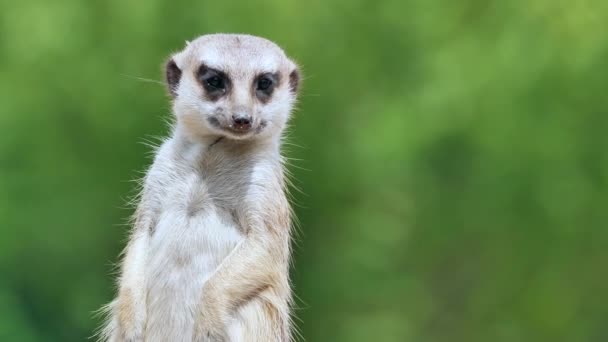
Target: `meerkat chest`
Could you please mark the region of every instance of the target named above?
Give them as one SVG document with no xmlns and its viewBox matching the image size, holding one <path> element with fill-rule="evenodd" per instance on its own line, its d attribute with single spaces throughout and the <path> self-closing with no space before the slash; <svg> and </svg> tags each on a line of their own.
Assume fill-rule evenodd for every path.
<svg viewBox="0 0 608 342">
<path fill-rule="evenodd" d="M 172 207 L 168 207 L 161 213 L 151 240 L 150 253 L 150 265 L 152 270 L 157 273 L 180 272 L 187 276 L 206 279 L 234 248 L 243 237 L 241 230 L 231 217 L 228 211 L 214 206 L 210 206 L 204 210 L 194 211 L 184 210 Z"/>
<path fill-rule="evenodd" d="M 243 238 L 242 231 L 231 214 L 231 210 L 218 205 L 216 200 L 210 195 L 208 182 L 201 174 L 192 173 L 179 178 L 173 177 L 171 182 L 167 182 L 161 208 L 151 237 L 147 269 L 148 287 L 148 307 L 150 319 L 159 323 L 174 320 L 176 329 L 189 329 L 189 326 L 176 326 L 191 321 L 189 315 L 197 310 L 204 283 Z"/>
</svg>

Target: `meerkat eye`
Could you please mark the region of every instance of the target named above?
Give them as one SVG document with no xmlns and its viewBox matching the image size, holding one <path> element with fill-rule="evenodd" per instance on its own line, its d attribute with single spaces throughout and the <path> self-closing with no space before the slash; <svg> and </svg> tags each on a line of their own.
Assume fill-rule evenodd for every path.
<svg viewBox="0 0 608 342">
<path fill-rule="evenodd" d="M 205 84 L 209 87 L 215 89 L 220 90 L 225 88 L 225 84 L 224 80 L 220 76 L 216 75 L 205 80 Z"/>
<path fill-rule="evenodd" d="M 273 83 L 271 79 L 265 76 L 263 76 L 258 80 L 257 87 L 258 90 L 266 91 L 271 87 Z"/>
<path fill-rule="evenodd" d="M 277 73 L 266 73 L 258 76 L 254 84 L 255 92 L 257 98 L 264 103 L 268 101 L 270 98 L 277 83 L 278 83 L 279 77 Z"/>
<path fill-rule="evenodd" d="M 200 83 L 206 91 L 208 95 L 213 100 L 217 99 L 223 95 L 227 93 L 230 84 L 230 80 L 228 78 L 226 74 L 221 71 L 209 68 L 202 64 L 198 71 L 197 77 Z"/>
<path fill-rule="evenodd" d="M 218 75 L 215 75 L 205 79 L 205 86 L 213 90 L 222 90 L 226 89 L 226 83 L 222 77 Z"/>
</svg>

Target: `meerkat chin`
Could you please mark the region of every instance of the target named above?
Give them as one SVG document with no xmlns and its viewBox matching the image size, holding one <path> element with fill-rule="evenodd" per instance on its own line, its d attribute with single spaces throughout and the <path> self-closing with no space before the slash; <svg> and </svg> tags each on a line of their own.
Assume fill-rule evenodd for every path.
<svg viewBox="0 0 608 342">
<path fill-rule="evenodd" d="M 297 65 L 272 41 L 248 35 L 213 34 L 202 36 L 186 44 L 183 50 L 172 55 L 165 64 L 166 82 L 176 120 L 171 135 L 159 148 L 152 165 L 145 176 L 118 282 L 118 296 L 107 307 L 108 321 L 101 331 L 101 341 L 291 341 L 289 264 L 291 231 L 291 210 L 287 199 L 284 168 L 280 151 L 281 137 L 295 102 L 300 78 Z"/>
</svg>

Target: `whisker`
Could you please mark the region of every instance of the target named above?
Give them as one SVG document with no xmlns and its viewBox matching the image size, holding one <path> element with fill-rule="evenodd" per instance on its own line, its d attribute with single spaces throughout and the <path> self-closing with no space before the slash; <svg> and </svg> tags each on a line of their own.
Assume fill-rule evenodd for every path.
<svg viewBox="0 0 608 342">
<path fill-rule="evenodd" d="M 140 77 L 126 74 L 119 74 L 122 76 L 136 80 L 144 82 L 151 83 L 159 84 L 164 86 L 165 85 L 164 82 L 159 81 L 157 80 Z"/>
</svg>

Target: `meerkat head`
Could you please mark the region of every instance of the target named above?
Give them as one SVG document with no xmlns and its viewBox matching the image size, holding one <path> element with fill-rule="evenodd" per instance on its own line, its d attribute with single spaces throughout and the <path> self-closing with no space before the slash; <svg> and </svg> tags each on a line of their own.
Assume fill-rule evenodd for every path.
<svg viewBox="0 0 608 342">
<path fill-rule="evenodd" d="M 195 136 L 217 136 L 235 139 L 252 139 L 280 135 L 288 119 L 295 101 L 299 80 L 299 72 L 296 64 L 287 57 L 281 48 L 269 40 L 247 35 L 225 34 L 203 35 L 187 45 L 184 50 L 173 55 L 166 64 L 166 80 L 168 89 L 173 99 L 173 109 L 179 125 Z"/>
</svg>

